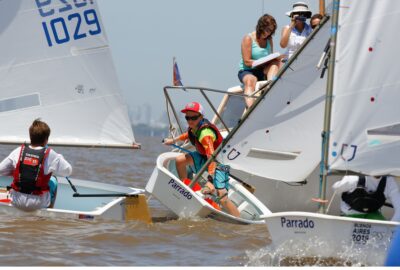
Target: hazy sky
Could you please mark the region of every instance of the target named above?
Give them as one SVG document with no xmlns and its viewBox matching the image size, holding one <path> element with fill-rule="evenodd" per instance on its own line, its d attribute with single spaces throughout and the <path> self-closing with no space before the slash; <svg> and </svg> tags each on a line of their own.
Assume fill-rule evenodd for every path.
<svg viewBox="0 0 400 270">
<path fill-rule="evenodd" d="M 103 22 L 110 44 L 122 91 L 129 106 L 134 108 L 147 103 L 151 105 L 153 113 L 153 118 L 157 118 L 165 109 L 165 103 L 162 88 L 167 85 L 172 85 L 172 58 L 176 57 L 184 85 L 199 86 L 225 90 L 240 83 L 237 77 L 239 60 L 241 56 L 240 47 L 243 36 L 247 33 L 254 31 L 257 21 L 262 14 L 269 13 L 277 20 L 278 28 L 274 37 L 274 51 L 283 51 L 279 45 L 280 33 L 283 26 L 289 23 L 289 18 L 285 15 L 296 1 L 282 0 L 148 0 L 98 0 Z M 313 13 L 318 12 L 319 0 L 308 0 L 309 7 Z"/>
</svg>

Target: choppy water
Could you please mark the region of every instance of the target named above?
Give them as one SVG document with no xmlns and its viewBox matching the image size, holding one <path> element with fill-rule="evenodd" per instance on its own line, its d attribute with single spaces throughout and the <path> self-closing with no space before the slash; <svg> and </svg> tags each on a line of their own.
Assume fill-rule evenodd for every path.
<svg viewBox="0 0 400 270">
<path fill-rule="evenodd" d="M 17 217 L 3 214 L 0 223 L 0 266 L 249 266 L 294 265 L 347 265 L 347 262 L 331 258 L 320 259 L 316 258 L 301 259 L 297 258 L 281 258 L 280 247 L 272 246 L 266 225 L 236 225 L 219 222 L 210 219 L 182 220 L 170 219 L 174 215 L 155 199 L 151 197 L 149 204 L 151 213 L 157 222 L 146 224 L 139 222 L 114 222 Z M 160 144 L 160 138 L 149 137 L 143 138 L 137 139 L 142 145 L 142 150 L 95 149 L 75 148 L 56 148 L 73 166 L 73 178 L 83 179 L 139 188 L 144 188 L 154 168 L 157 156 L 161 153 L 171 149 Z M 8 155 L 14 146 L 2 146 L 0 150 L 0 160 Z M 302 248 L 290 246 L 285 248 L 295 248 L 301 254 Z M 361 260 L 351 264 L 363 265 Z"/>
<path fill-rule="evenodd" d="M 126 223 L 112 222 L 73 221 L 38 218 L 19 218 L 3 215 L 0 224 L 0 266 L 143 266 L 229 266 L 262 265 L 256 254 L 271 242 L 265 225 L 245 226 L 227 224 L 208 219 L 190 220 L 165 220 L 161 218 L 171 216 L 171 212 L 155 199 L 149 201 L 152 216 L 161 217 L 160 221 L 149 225 L 134 221 Z M 74 170 L 73 177 L 90 180 L 140 188 L 144 188 L 153 169 L 158 154 L 169 149 L 161 144 L 159 138 L 137 138 L 142 144 L 142 150 L 137 151 L 110 149 L 56 148 L 57 152 L 62 153 L 66 159 L 70 161 Z M 2 159 L 15 147 L 11 146 L 1 146 L 0 157 Z"/>
</svg>

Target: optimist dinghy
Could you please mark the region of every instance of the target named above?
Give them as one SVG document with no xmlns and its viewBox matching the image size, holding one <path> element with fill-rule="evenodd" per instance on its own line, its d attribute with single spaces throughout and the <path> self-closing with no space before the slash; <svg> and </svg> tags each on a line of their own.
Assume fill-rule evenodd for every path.
<svg viewBox="0 0 400 270">
<path fill-rule="evenodd" d="M 151 222 L 151 218 L 144 193 L 144 190 L 127 187 L 76 179 L 71 180 L 75 189 L 81 193 L 74 193 L 66 178 L 58 177 L 58 189 L 55 204 L 53 208 L 42 209 L 31 212 L 22 211 L 12 205 L 10 200 L 9 193 L 6 188 L 0 189 L 0 212 L 14 215 L 15 216 L 34 216 L 69 219 L 102 220 L 114 220 L 118 221 L 139 220 L 149 223 Z M 0 186 L 5 187 L 11 183 L 12 179 L 8 177 L 0 177 Z"/>
<path fill-rule="evenodd" d="M 288 257 L 334 257 L 351 263 L 355 262 L 362 265 L 383 265 L 396 228 L 400 222 L 353 218 L 332 215 L 328 210 L 334 196 L 327 196 L 327 187 L 332 184 L 332 174 L 384 175 L 400 176 L 398 157 L 400 153 L 399 127 L 400 119 L 400 109 L 398 105 L 400 83 L 396 66 L 400 56 L 391 53 L 396 47 L 392 35 L 400 21 L 400 2 L 393 0 L 384 0 L 377 3 L 358 0 L 336 0 L 332 8 L 332 29 L 329 43 L 327 84 L 320 169 L 320 184 L 315 186 L 314 192 L 318 192 L 319 214 L 300 211 L 296 207 L 290 212 L 283 212 L 266 215 L 265 219 L 274 245 Z M 395 200 L 392 200 L 395 220 L 399 210 Z M 393 188 L 391 199 L 398 195 L 398 190 Z M 391 25 L 383 30 L 377 25 Z M 369 25 L 367 39 L 364 25 Z M 287 196 L 279 202 L 293 199 Z M 394 217 L 390 215 L 385 215 L 386 220 Z M 371 65 L 372 60 L 380 59 Z"/>
<path fill-rule="evenodd" d="M 175 166 L 175 158 L 181 153 L 171 152 L 167 152 L 162 154 L 158 157 L 156 166 L 147 184 L 145 189 L 154 196 L 162 203 L 181 218 L 187 218 L 198 217 L 205 218 L 207 217 L 226 222 L 241 224 L 263 224 L 266 222 L 259 217 L 271 213 L 261 202 L 240 183 L 234 179 L 229 179 L 230 188 L 228 193 L 228 197 L 237 207 L 240 213 L 240 217 L 235 217 L 220 209 L 220 206 L 215 206 L 216 201 L 206 201 L 203 194 L 199 191 L 195 191 L 183 182 L 177 176 Z"/>
<path fill-rule="evenodd" d="M 344 217 L 305 212 L 280 212 L 265 216 L 266 223 L 272 239 L 272 243 L 282 258 L 290 258 L 295 259 L 317 257 L 321 259 L 328 258 L 333 258 L 350 263 L 359 263 L 369 265 L 383 265 L 391 240 L 396 229 L 400 224 L 399 222 L 374 220 Z"/>
<path fill-rule="evenodd" d="M 50 125 L 52 131 L 49 140 L 49 146 L 124 148 L 131 150 L 139 147 L 135 140 L 126 104 L 121 93 L 109 46 L 96 1 L 38 1 L 4 0 L 0 2 L 0 89 L 0 144 L 20 145 L 29 141 L 28 128 L 34 119 L 40 118 Z M 90 198 L 72 192 L 65 178 L 59 178 L 60 184 L 54 209 L 39 210 L 32 213 L 42 216 L 95 219 L 102 218 L 125 220 L 140 218 L 148 212 L 143 190 L 72 179 L 80 193 L 92 194 Z M 14 213 L 22 213 L 9 204 L 6 191 L 1 194 L 3 202 L 0 206 L 1 210 Z M 3 187 L 9 186 L 10 181 L 4 178 Z M 98 196 L 106 193 L 118 193 L 118 195 Z"/>
</svg>

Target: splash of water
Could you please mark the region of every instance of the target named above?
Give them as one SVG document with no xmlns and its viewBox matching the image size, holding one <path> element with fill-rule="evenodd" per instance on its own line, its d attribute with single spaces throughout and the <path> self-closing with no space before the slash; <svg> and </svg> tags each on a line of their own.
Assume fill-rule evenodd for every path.
<svg viewBox="0 0 400 270">
<path fill-rule="evenodd" d="M 278 246 L 272 244 L 255 251 L 246 250 L 246 254 L 248 261 L 244 266 L 382 266 L 388 249 L 389 241 L 383 241 L 374 237 L 369 240 L 365 245 L 360 245 L 353 242 L 349 245 L 349 243 L 344 241 L 337 245 L 323 241 L 317 237 L 313 237 L 306 241 L 302 241 L 290 239 Z"/>
</svg>

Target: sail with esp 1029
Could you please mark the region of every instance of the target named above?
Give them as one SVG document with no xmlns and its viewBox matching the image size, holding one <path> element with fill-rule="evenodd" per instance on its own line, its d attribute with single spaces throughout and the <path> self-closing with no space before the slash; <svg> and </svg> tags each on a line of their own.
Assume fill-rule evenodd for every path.
<svg viewBox="0 0 400 270">
<path fill-rule="evenodd" d="M 21 143 L 29 140 L 28 128 L 35 118 L 39 118 L 48 123 L 52 131 L 49 144 L 60 145 L 115 147 L 131 147 L 136 144 L 128 114 L 127 107 L 122 97 L 109 46 L 96 1 L 46 1 L 2 0 L 0 4 L 0 120 L 0 143 Z"/>
</svg>

